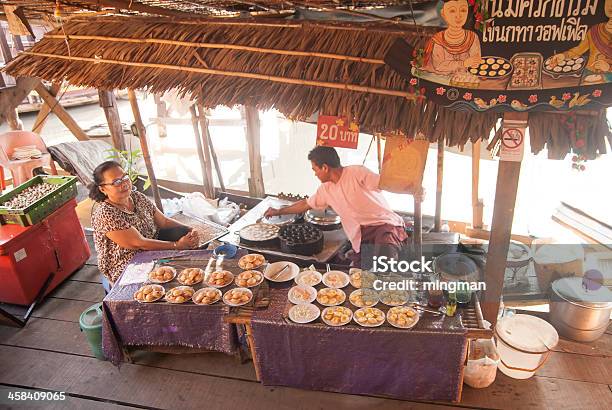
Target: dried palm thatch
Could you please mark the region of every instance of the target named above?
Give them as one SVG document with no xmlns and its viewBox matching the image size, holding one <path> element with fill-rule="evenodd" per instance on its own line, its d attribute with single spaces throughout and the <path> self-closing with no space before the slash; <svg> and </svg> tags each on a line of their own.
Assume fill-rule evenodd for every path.
<svg viewBox="0 0 612 410">
<path fill-rule="evenodd" d="M 91 19 L 72 19 L 62 28 L 49 33 L 30 50 L 21 55 L 9 64 L 6 71 L 15 76 L 35 76 L 51 81 L 65 80 L 74 85 L 111 89 L 136 88 L 159 92 L 177 89 L 184 94 L 191 94 L 209 108 L 219 105 L 253 105 L 262 110 L 275 108 L 291 119 L 305 120 L 317 112 L 328 115 L 344 115 L 357 120 L 364 131 L 385 133 L 399 131 L 407 135 L 422 133 L 433 142 L 443 138 L 448 146 L 462 146 L 469 141 L 488 139 L 501 114 L 452 111 L 415 97 L 408 82 L 383 63 L 383 59 L 388 49 L 399 36 L 415 46 L 421 46 L 432 34 L 422 28 L 391 27 L 377 23 L 340 24 L 264 19 L 211 19 L 198 21 L 139 17 L 100 17 Z M 599 153 L 604 152 L 603 135 L 589 140 Z"/>
<path fill-rule="evenodd" d="M 410 84 L 383 63 L 384 55 L 395 39 L 402 36 L 415 45 L 421 44 L 430 36 L 422 31 L 390 29 L 379 24 L 354 25 L 305 22 L 275 22 L 268 20 L 239 20 L 171 21 L 157 18 L 113 17 L 70 21 L 61 29 L 49 33 L 31 49 L 14 60 L 6 70 L 13 75 L 38 77 L 52 81 L 66 80 L 73 85 L 97 87 L 102 89 L 143 88 L 155 92 L 164 92 L 177 87 L 183 94 L 191 93 L 208 106 L 246 104 L 263 109 L 276 108 L 291 119 L 305 119 L 318 112 L 330 115 L 345 115 L 357 119 L 365 131 L 376 132 L 400 131 L 412 136 L 420 131 L 433 140 L 444 137 L 449 145 L 463 145 L 469 139 L 486 138 L 497 119 L 497 114 L 474 114 L 449 111 L 422 100 L 416 102 L 409 92 Z"/>
<path fill-rule="evenodd" d="M 336 9 L 351 9 L 377 6 L 405 4 L 402 0 L 291 0 L 59 0 L 60 8 L 60 14 L 64 17 L 86 13 L 133 14 L 181 17 L 224 16 L 231 15 L 235 16 L 242 12 L 279 15 L 293 12 L 297 8 Z M 56 0 L 2 0 L 2 4 L 20 7 L 27 18 L 33 20 L 38 20 L 53 16 L 57 6 Z M 429 2 L 434 0 L 412 0 L 413 4 Z M 5 12 L 0 6 L 0 19 Z"/>
</svg>

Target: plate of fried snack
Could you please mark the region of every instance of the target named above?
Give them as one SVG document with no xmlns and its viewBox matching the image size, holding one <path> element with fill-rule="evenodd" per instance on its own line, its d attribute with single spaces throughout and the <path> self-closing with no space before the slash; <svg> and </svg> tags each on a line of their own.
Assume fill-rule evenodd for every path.
<svg viewBox="0 0 612 410">
<path fill-rule="evenodd" d="M 261 266 L 265 263 L 265 257 L 260 254 L 247 254 L 239 259 L 238 263 L 240 268 L 244 270 L 252 270 L 257 268 Z"/>
<path fill-rule="evenodd" d="M 298 274 L 298 275 L 294 280 L 296 284 L 306 286 L 315 286 L 322 282 L 322 274 L 316 271 L 312 270 L 304 270 Z"/>
<path fill-rule="evenodd" d="M 161 266 L 149 272 L 148 277 L 151 282 L 157 284 L 166 283 L 172 281 L 175 277 L 177 273 L 176 269 L 172 267 L 168 266 Z"/>
<path fill-rule="evenodd" d="M 320 309 L 315 305 L 310 303 L 301 304 L 295 305 L 289 310 L 288 315 L 291 321 L 302 324 L 311 322 L 317 319 L 320 315 Z"/>
<path fill-rule="evenodd" d="M 165 290 L 162 285 L 154 284 L 148 284 L 150 285 L 145 285 L 138 289 L 134 294 L 134 299 L 139 302 L 144 303 L 149 303 L 154 302 L 162 298 L 165 294 Z"/>
<path fill-rule="evenodd" d="M 322 305 L 327 306 L 335 306 L 344 303 L 346 296 L 345 292 L 340 289 L 324 288 L 320 290 L 319 289 L 316 300 Z"/>
<path fill-rule="evenodd" d="M 251 290 L 247 288 L 233 288 L 225 293 L 223 296 L 223 299 L 226 304 L 230 306 L 241 306 L 246 304 L 252 300 L 253 294 Z"/>
<path fill-rule="evenodd" d="M 415 326 L 419 319 L 419 315 L 417 311 L 411 307 L 405 306 L 398 306 L 390 309 L 387 313 L 387 321 L 393 326 L 398 328 L 407 329 L 411 328 Z"/>
<path fill-rule="evenodd" d="M 361 326 L 368 327 L 377 327 L 383 324 L 385 320 L 385 315 L 383 311 L 379 309 L 372 307 L 366 307 L 356 310 L 353 317 L 354 321 Z"/>
<path fill-rule="evenodd" d="M 349 278 L 350 276 L 350 283 L 353 287 L 358 288 L 373 288 L 374 284 L 373 282 L 377 280 L 377 276 L 373 273 L 356 268 L 351 268 Z"/>
<path fill-rule="evenodd" d="M 165 298 L 169 303 L 178 304 L 184 303 L 190 300 L 195 292 L 193 288 L 188 286 L 178 286 L 166 292 Z"/>
<path fill-rule="evenodd" d="M 400 306 L 405 304 L 408 302 L 410 295 L 408 291 L 402 290 L 381 290 L 379 294 L 380 301 L 384 304 L 388 306 Z"/>
<path fill-rule="evenodd" d="M 354 291 L 349 295 L 349 299 L 350 303 L 359 308 L 375 306 L 379 301 L 378 292 L 372 289 L 362 288 L 364 289 L 358 289 Z"/>
<path fill-rule="evenodd" d="M 327 324 L 331 326 L 342 326 L 347 324 L 352 320 L 353 314 L 351 310 L 345 307 L 341 306 L 334 306 L 325 308 L 322 313 L 322 320 Z"/>
<path fill-rule="evenodd" d="M 199 268 L 187 268 L 178 273 L 177 280 L 180 284 L 190 286 L 202 282 L 204 275 L 204 271 Z"/>
<path fill-rule="evenodd" d="M 288 298 L 291 303 L 296 304 L 312 303 L 317 297 L 317 291 L 314 287 L 308 286 L 298 285 L 291 288 L 288 293 Z"/>
<path fill-rule="evenodd" d="M 324 274 L 322 280 L 324 285 L 331 288 L 336 288 L 338 289 L 346 287 L 350 281 L 348 274 L 341 271 L 333 270 Z"/>
<path fill-rule="evenodd" d="M 200 289 L 194 293 L 192 299 L 195 304 L 202 305 L 211 305 L 215 303 L 221 299 L 222 293 L 219 289 L 210 287 Z"/>
<path fill-rule="evenodd" d="M 234 279 L 234 275 L 230 272 L 225 270 L 217 271 L 211 273 L 207 279 L 206 284 L 213 287 L 217 288 L 221 288 L 231 284 Z"/>
<path fill-rule="evenodd" d="M 241 287 L 245 287 L 249 288 L 254 287 L 262 283 L 264 278 L 263 274 L 261 272 L 254 270 L 249 270 L 242 272 L 236 276 L 235 282 L 237 286 Z"/>
</svg>

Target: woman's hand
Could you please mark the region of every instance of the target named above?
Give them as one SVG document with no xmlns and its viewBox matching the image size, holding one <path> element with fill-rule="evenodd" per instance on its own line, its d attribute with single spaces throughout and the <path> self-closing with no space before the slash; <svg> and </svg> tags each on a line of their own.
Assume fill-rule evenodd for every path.
<svg viewBox="0 0 612 410">
<path fill-rule="evenodd" d="M 176 243 L 176 248 L 181 250 L 188 249 L 196 249 L 199 245 L 199 236 L 195 230 L 191 230 L 190 232 L 180 238 Z"/>
</svg>

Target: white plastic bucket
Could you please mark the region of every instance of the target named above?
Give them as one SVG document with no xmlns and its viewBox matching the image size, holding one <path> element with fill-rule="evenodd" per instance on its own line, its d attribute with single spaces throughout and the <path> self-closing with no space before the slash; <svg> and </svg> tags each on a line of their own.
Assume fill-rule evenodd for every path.
<svg viewBox="0 0 612 410">
<path fill-rule="evenodd" d="M 495 336 L 498 352 L 500 357 L 499 368 L 507 376 L 517 379 L 527 379 L 533 376 L 538 369 L 544 365 L 550 355 L 551 349 L 555 347 L 558 342 L 558 334 L 552 325 L 537 317 L 523 314 L 519 314 L 508 317 L 504 317 L 499 320 L 495 328 Z"/>
</svg>

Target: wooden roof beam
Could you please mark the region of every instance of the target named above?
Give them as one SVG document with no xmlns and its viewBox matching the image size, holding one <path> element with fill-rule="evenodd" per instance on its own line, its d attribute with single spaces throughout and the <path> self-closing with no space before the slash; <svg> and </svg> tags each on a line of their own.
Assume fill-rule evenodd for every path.
<svg viewBox="0 0 612 410">
<path fill-rule="evenodd" d="M 198 17 L 195 14 L 186 12 L 148 5 L 137 2 L 139 1 L 119 0 L 81 0 L 81 2 L 94 5 L 101 7 L 110 7 L 123 10 L 134 11 L 143 13 L 173 17 L 189 18 Z"/>
</svg>

